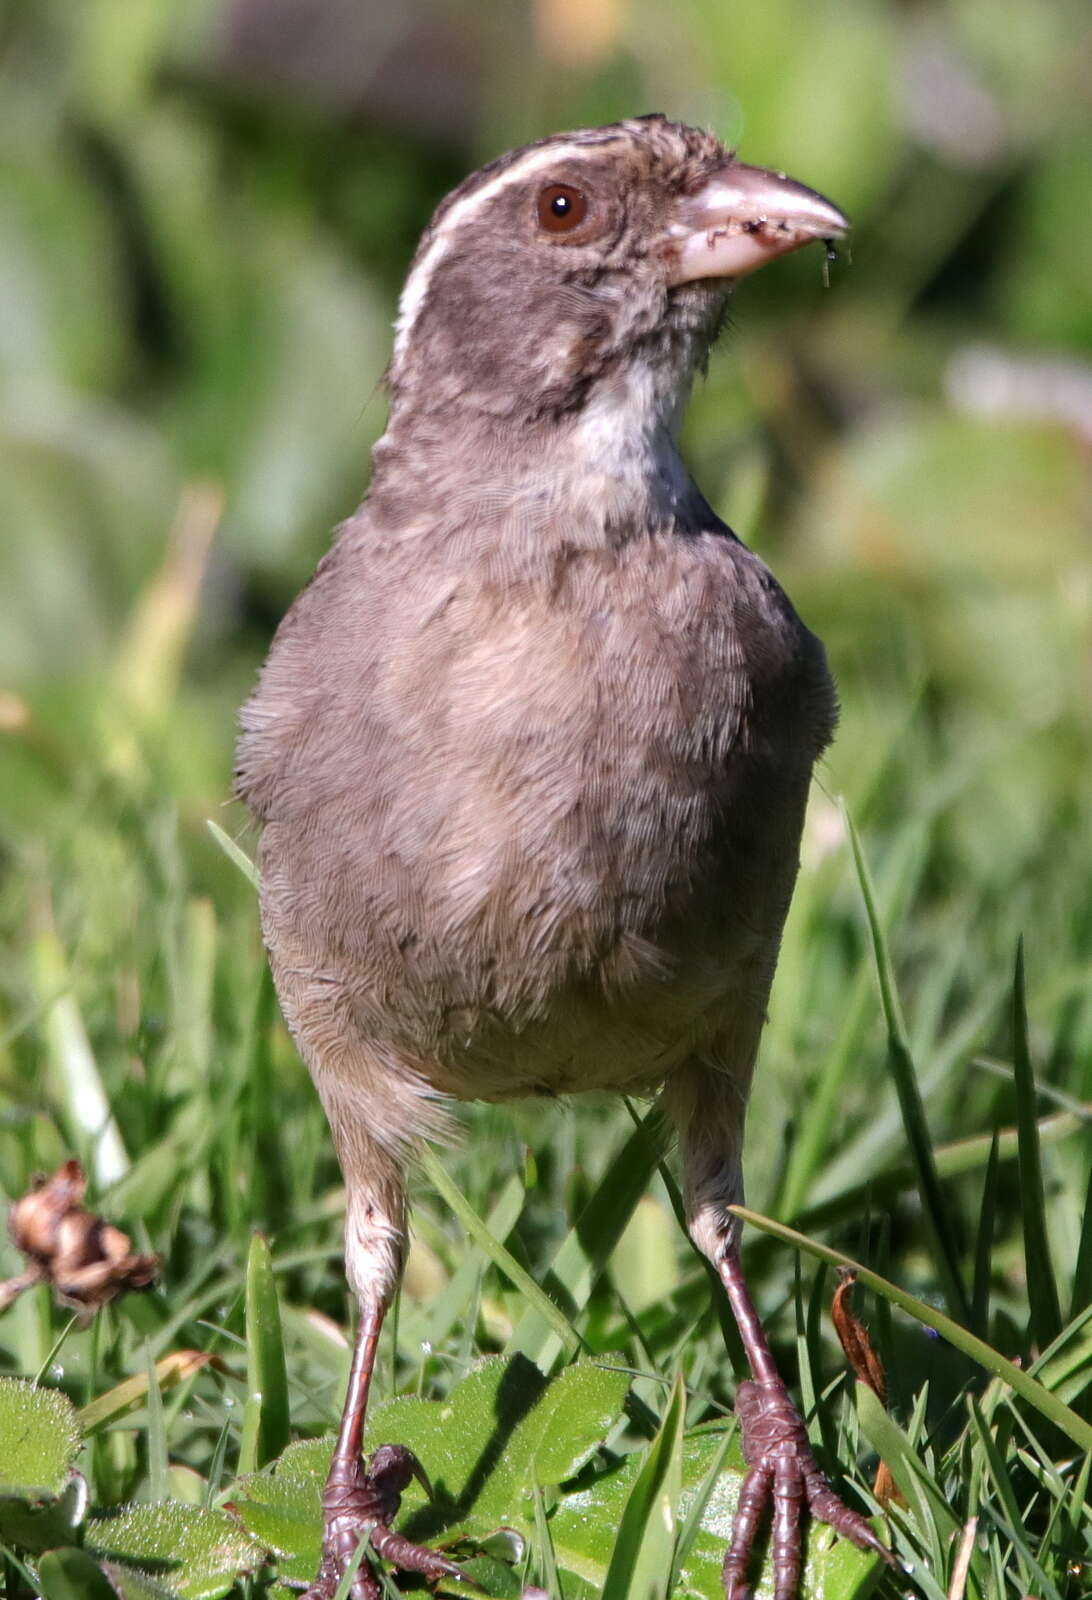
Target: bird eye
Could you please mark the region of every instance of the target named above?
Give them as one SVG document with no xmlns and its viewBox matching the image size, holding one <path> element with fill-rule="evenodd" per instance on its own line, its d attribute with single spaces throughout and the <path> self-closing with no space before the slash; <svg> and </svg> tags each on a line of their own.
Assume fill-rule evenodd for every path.
<svg viewBox="0 0 1092 1600">
<path fill-rule="evenodd" d="M 587 196 L 580 190 L 570 185 L 552 184 L 543 189 L 538 196 L 537 213 L 540 226 L 548 232 L 558 234 L 572 231 L 585 219 L 588 209 Z"/>
</svg>

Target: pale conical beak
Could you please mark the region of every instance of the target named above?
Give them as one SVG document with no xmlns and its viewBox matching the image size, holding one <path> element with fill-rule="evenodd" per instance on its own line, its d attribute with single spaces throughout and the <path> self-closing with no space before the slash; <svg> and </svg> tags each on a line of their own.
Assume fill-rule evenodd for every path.
<svg viewBox="0 0 1092 1600">
<path fill-rule="evenodd" d="M 666 234 L 670 284 L 675 285 L 706 278 L 736 279 L 758 269 L 767 262 L 815 240 L 833 241 L 844 236 L 851 225 L 845 215 L 822 195 L 790 179 L 783 174 L 733 161 L 714 171 L 698 191 L 681 201 Z"/>
</svg>

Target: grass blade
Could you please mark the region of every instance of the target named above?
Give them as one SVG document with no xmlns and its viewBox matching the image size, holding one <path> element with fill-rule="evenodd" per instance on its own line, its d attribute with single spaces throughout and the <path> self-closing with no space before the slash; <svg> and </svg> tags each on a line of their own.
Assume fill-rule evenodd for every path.
<svg viewBox="0 0 1092 1600">
<path fill-rule="evenodd" d="M 121 1382 L 80 1409 L 77 1414 L 84 1437 L 90 1437 L 100 1432 L 145 1399 L 149 1391 L 150 1375 L 145 1371 Z M 177 1350 L 157 1361 L 154 1369 L 156 1381 L 161 1391 L 174 1387 L 217 1359 L 211 1354 L 193 1350 Z"/>
<path fill-rule="evenodd" d="M 680 1232 L 688 1241 L 694 1257 L 705 1275 L 710 1291 L 710 1301 L 719 1324 L 725 1348 L 737 1379 L 748 1377 L 750 1370 L 740 1334 L 715 1267 L 698 1248 L 689 1234 L 684 1199 L 678 1183 L 665 1157 L 665 1153 L 662 1149 L 656 1164 Z M 624 1103 L 627 1111 L 636 1128 L 644 1127 L 644 1121 L 633 1102 L 626 1096 Z"/>
<path fill-rule="evenodd" d="M 736 1436 L 736 1426 L 730 1425 L 725 1429 L 722 1441 L 705 1477 L 686 1509 L 685 1515 L 677 1533 L 669 1594 L 674 1594 L 677 1578 L 687 1559 L 693 1542 L 701 1528 L 702 1520 L 711 1495 L 721 1477 L 730 1447 Z"/>
<path fill-rule="evenodd" d="M 410 1325 L 410 1314 L 403 1305 L 403 1326 L 406 1336 L 428 1341 L 435 1348 L 441 1346 L 460 1319 L 475 1325 L 477 1319 L 467 1311 L 475 1299 L 476 1284 L 482 1272 L 482 1263 L 476 1255 L 467 1251 L 444 1288 L 433 1298 L 426 1311 L 421 1308 Z M 503 1247 L 522 1211 L 526 1192 L 521 1179 L 513 1172 L 502 1187 L 482 1222 L 494 1241 Z"/>
<path fill-rule="evenodd" d="M 777 1214 L 793 1218 L 803 1205 L 816 1174 L 822 1171 L 845 1092 L 846 1080 L 860 1052 L 864 1030 L 870 1013 L 871 989 L 868 972 L 863 964 L 852 977 L 839 1031 L 808 1093 L 808 1116 L 802 1120 L 789 1156 L 777 1200 Z M 881 886 L 880 897 L 890 919 L 892 907 L 904 907 L 920 879 L 925 854 L 922 828 L 912 827 L 902 831 L 886 863 L 885 881 Z"/>
<path fill-rule="evenodd" d="M 243 1476 L 256 1471 L 259 1452 L 259 1437 L 261 1421 L 261 1395 L 251 1393 L 245 1398 L 242 1411 L 242 1422 L 237 1467 L 238 1475 Z"/>
<path fill-rule="evenodd" d="M 147 1411 L 147 1472 L 149 1496 L 153 1503 L 160 1503 L 169 1499 L 168 1476 L 169 1463 L 166 1426 L 162 1395 L 150 1345 L 145 1343 L 145 1359 L 147 1379 L 146 1407 Z"/>
<path fill-rule="evenodd" d="M 970 1322 L 971 1330 L 984 1339 L 988 1331 L 990 1299 L 990 1286 L 993 1258 L 993 1242 L 998 1188 L 999 1154 L 999 1130 L 995 1129 L 984 1179 L 976 1239 Z"/>
<path fill-rule="evenodd" d="M 985 1464 L 1003 1508 L 1010 1528 L 1019 1528 L 1024 1520 L 1003 1458 L 998 1448 L 990 1428 L 983 1415 L 982 1408 L 972 1394 L 967 1399 L 972 1431 L 976 1437 L 983 1454 Z"/>
<path fill-rule="evenodd" d="M 600 1600 L 666 1600 L 673 1564 L 677 1507 L 681 1490 L 683 1435 L 687 1394 L 680 1374 L 676 1375 L 660 1429 L 647 1451 L 645 1460 L 629 1494 L 621 1518 Z"/>
<path fill-rule="evenodd" d="M 732 1211 L 743 1220 L 820 1260 L 851 1269 L 862 1283 L 924 1325 L 932 1328 L 957 1349 L 985 1370 L 1000 1378 L 1017 1394 L 1058 1427 L 1083 1451 L 1092 1450 L 1092 1426 L 1041 1384 L 950 1317 L 906 1292 L 852 1258 L 793 1229 L 741 1206 L 732 1206 Z"/>
<path fill-rule="evenodd" d="M 942 1549 L 957 1532 L 959 1524 L 944 1496 L 920 1461 L 909 1437 L 887 1412 L 879 1399 L 868 1385 L 858 1380 L 855 1385 L 856 1407 L 862 1434 L 889 1470 L 900 1492 L 913 1512 L 922 1531 L 935 1530 L 937 1547 Z"/>
<path fill-rule="evenodd" d="M 34 982 L 43 1010 L 43 1027 L 54 1090 L 65 1111 L 74 1143 L 88 1152 L 87 1166 L 98 1188 L 106 1188 L 121 1179 L 129 1169 L 129 1160 L 72 986 L 66 955 L 53 925 L 52 906 L 44 893 L 33 911 L 35 925 L 30 948 Z"/>
<path fill-rule="evenodd" d="M 1083 1213 L 1083 1218 L 1074 1271 L 1070 1309 L 1070 1320 L 1075 1319 L 1092 1301 L 1092 1169 L 1090 1169 Z"/>
<path fill-rule="evenodd" d="M 793 1221 L 800 1228 L 815 1229 L 856 1217 L 867 1203 L 892 1205 L 899 1196 L 916 1185 L 916 1175 L 911 1165 L 896 1164 L 873 1178 L 846 1187 L 833 1196 L 808 1205 Z M 933 1154 L 937 1172 L 943 1178 L 960 1176 L 986 1167 L 993 1141 L 993 1135 L 977 1134 L 935 1146 Z M 1038 1120 L 1037 1126 L 1040 1147 L 1052 1146 L 1079 1133 L 1087 1134 L 1091 1105 L 1079 1115 L 1066 1112 L 1050 1114 Z M 1018 1158 L 1018 1130 L 1012 1127 L 1001 1129 L 998 1138 L 998 1158 L 1002 1163 Z"/>
<path fill-rule="evenodd" d="M 534 1316 L 545 1323 L 559 1343 L 567 1358 L 572 1356 L 583 1344 L 581 1337 L 560 1307 L 556 1305 L 508 1250 L 493 1234 L 451 1179 L 435 1154 L 426 1149 L 422 1156 L 422 1165 L 431 1183 L 473 1239 L 528 1303 L 529 1309 L 525 1316 Z"/>
<path fill-rule="evenodd" d="M 532 1480 L 532 1488 L 534 1504 L 534 1520 L 538 1559 L 537 1577 L 541 1587 L 552 1600 L 564 1600 L 562 1587 L 542 1490 L 535 1473 Z"/>
<path fill-rule="evenodd" d="M 859 839 L 847 809 L 843 809 L 870 932 L 888 1038 L 888 1055 L 926 1222 L 933 1237 L 938 1255 L 937 1265 L 950 1306 L 963 1323 L 970 1321 L 970 1308 L 959 1267 L 959 1250 L 952 1222 L 952 1210 L 945 1201 L 934 1159 L 927 1121 L 899 1002 L 890 954 L 877 911 L 875 893 Z"/>
<path fill-rule="evenodd" d="M 1013 987 L 1013 1072 L 1015 1088 L 1019 1170 L 1026 1279 L 1029 1299 L 1029 1334 L 1039 1349 L 1044 1349 L 1058 1336 L 1062 1323 L 1058 1292 L 1048 1243 L 1041 1159 L 1035 1116 L 1036 1094 L 1029 1050 L 1023 941 L 1018 940 Z"/>
<path fill-rule="evenodd" d="M 1028 1366 L 1027 1370 L 1034 1376 L 1041 1379 L 1053 1393 L 1076 1384 L 1078 1394 L 1087 1383 L 1086 1369 L 1092 1368 L 1092 1306 L 1087 1306 L 1082 1312 L 1062 1329 L 1055 1341 L 1039 1354 Z"/>
<path fill-rule="evenodd" d="M 245 1284 L 248 1406 L 254 1405 L 259 1414 L 252 1446 L 253 1458 L 247 1470 L 256 1470 L 277 1457 L 288 1443 L 290 1431 L 287 1372 L 277 1290 L 268 1243 L 261 1234 L 255 1233 L 251 1240 Z"/>
<path fill-rule="evenodd" d="M 257 866 L 233 839 L 213 819 L 206 819 L 206 824 L 212 837 L 224 853 L 233 863 L 256 890 L 261 886 Z"/>
<path fill-rule="evenodd" d="M 226 1420 L 219 1433 L 211 1459 L 206 1480 L 205 1491 L 202 1503 L 206 1509 L 212 1508 L 217 1502 L 220 1490 L 231 1432 L 231 1426 Z"/>
<path fill-rule="evenodd" d="M 142 721 L 161 718 L 169 712 L 176 698 L 183 659 L 197 619 L 200 594 L 206 575 L 211 547 L 221 519 L 224 502 L 223 489 L 211 482 L 189 482 L 183 489 L 163 560 L 135 601 L 115 654 L 113 677 L 131 712 Z"/>
<path fill-rule="evenodd" d="M 862 967 L 849 994 L 838 1039 L 828 1052 L 809 1096 L 808 1116 L 803 1119 L 789 1155 L 777 1202 L 777 1210 L 787 1216 L 795 1216 L 804 1204 L 815 1174 L 821 1170 L 844 1091 L 846 1076 L 860 1047 L 860 1037 L 869 1008 L 871 993 L 867 971 Z"/>
<path fill-rule="evenodd" d="M 658 1114 L 652 1111 L 627 1139 L 559 1249 L 552 1264 L 552 1274 L 574 1309 L 581 1310 L 587 1303 L 608 1258 L 645 1189 L 663 1153 L 666 1136 Z M 557 1330 L 545 1319 L 539 1307 L 533 1303 L 523 1315 L 506 1346 L 505 1354 L 523 1353 L 545 1372 L 551 1371 L 563 1352 Z"/>
<path fill-rule="evenodd" d="M 349 1600 L 357 1573 L 364 1561 L 368 1542 L 366 1536 L 362 1536 L 359 1540 L 353 1555 L 343 1572 L 333 1600 Z"/>
<path fill-rule="evenodd" d="M 1065 1520 L 1067 1531 L 1064 1540 L 1062 1559 L 1067 1566 L 1079 1558 L 1077 1554 L 1082 1542 L 1082 1534 L 1087 1528 L 1087 1510 L 1089 1502 L 1089 1490 L 1092 1477 L 1092 1453 L 1085 1458 L 1072 1486 L 1065 1508 Z"/>
<path fill-rule="evenodd" d="M 1020 1589 L 1034 1585 L 1042 1600 L 1058 1600 L 1058 1591 L 1037 1561 L 1023 1534 L 1025 1518 L 1018 1503 L 1003 1456 L 973 1396 L 968 1398 L 972 1428 L 985 1461 L 987 1470 L 1004 1513 L 1002 1518 L 987 1498 L 983 1503 L 983 1514 L 994 1519 L 1002 1536 L 1013 1542 L 1020 1571 Z"/>
</svg>

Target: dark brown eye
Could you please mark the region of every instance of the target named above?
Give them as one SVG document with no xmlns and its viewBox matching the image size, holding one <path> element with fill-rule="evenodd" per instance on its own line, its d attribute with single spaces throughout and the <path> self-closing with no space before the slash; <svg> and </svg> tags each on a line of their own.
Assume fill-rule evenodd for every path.
<svg viewBox="0 0 1092 1600">
<path fill-rule="evenodd" d="M 588 209 L 587 197 L 581 190 L 565 184 L 551 184 L 540 192 L 537 205 L 537 214 L 540 227 L 554 234 L 572 231 L 585 219 Z"/>
</svg>

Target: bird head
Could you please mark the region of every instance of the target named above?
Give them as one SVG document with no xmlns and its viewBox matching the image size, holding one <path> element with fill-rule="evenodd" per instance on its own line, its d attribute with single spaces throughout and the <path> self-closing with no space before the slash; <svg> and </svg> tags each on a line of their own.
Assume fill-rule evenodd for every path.
<svg viewBox="0 0 1092 1600">
<path fill-rule="evenodd" d="M 838 239 L 849 222 L 829 200 L 779 173 L 741 163 L 714 136 L 655 115 L 547 138 L 499 158 L 467 179 L 440 204 L 418 247 L 401 296 L 389 381 L 392 403 L 389 443 L 414 441 L 414 448 L 472 450 L 496 478 L 503 456 L 530 439 L 565 448 L 575 429 L 593 419 L 596 438 L 630 439 L 673 427 L 694 370 L 703 363 L 735 280 L 809 241 Z"/>
</svg>

